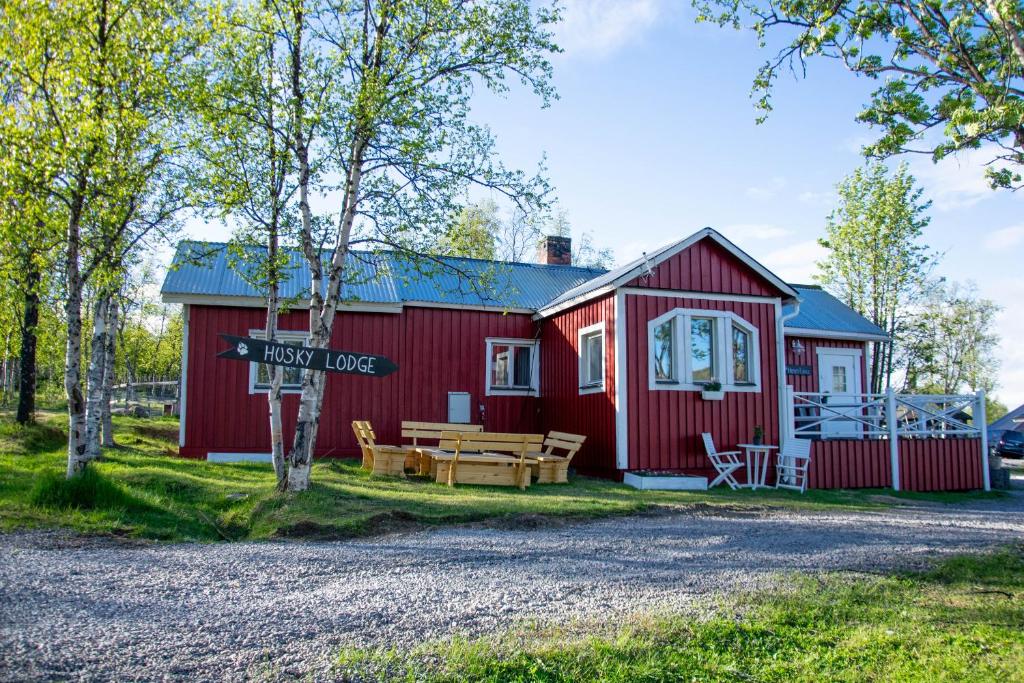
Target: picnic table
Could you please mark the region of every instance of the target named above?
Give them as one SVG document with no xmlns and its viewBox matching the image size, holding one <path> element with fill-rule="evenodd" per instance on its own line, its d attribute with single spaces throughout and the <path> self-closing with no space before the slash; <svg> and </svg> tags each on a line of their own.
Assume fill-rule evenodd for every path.
<svg viewBox="0 0 1024 683">
<path fill-rule="evenodd" d="M 772 452 L 778 449 L 777 446 L 765 444 L 736 444 L 739 448 L 743 449 L 745 455 L 747 479 L 743 487 L 755 490 L 759 487 L 766 487 L 768 465 Z"/>
</svg>

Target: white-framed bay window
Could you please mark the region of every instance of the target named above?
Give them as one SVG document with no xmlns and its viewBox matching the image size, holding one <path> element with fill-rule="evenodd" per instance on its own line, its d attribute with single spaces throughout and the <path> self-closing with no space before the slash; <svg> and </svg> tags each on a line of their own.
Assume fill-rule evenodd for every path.
<svg viewBox="0 0 1024 683">
<path fill-rule="evenodd" d="M 507 338 L 486 338 L 486 396 L 515 395 L 535 395 L 539 393 L 539 359 L 538 344 L 536 340 Z"/>
<path fill-rule="evenodd" d="M 673 390 L 700 391 L 708 382 L 719 381 L 725 391 L 760 392 L 760 357 L 759 332 L 757 327 L 731 311 L 721 311 L 679 308 L 668 312 L 648 322 L 649 386 L 650 390 Z"/>
<path fill-rule="evenodd" d="M 274 366 L 253 362 L 250 364 L 249 381 L 249 394 L 269 393 Z M 301 393 L 302 368 L 282 367 L 283 374 L 282 383 L 282 393 Z M 308 344 L 309 332 L 285 330 L 278 330 L 275 334 L 275 340 L 279 343 L 301 346 Z M 266 339 L 265 329 L 251 329 L 248 336 L 255 339 Z"/>
<path fill-rule="evenodd" d="M 602 392 L 605 387 L 605 324 L 603 321 L 579 330 L 577 350 L 579 359 L 578 366 L 579 390 L 580 395 Z"/>
</svg>

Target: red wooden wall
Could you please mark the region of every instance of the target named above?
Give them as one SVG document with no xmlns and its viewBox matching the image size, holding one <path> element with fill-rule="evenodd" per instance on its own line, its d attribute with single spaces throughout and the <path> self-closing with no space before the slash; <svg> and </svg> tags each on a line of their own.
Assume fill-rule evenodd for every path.
<svg viewBox="0 0 1024 683">
<path fill-rule="evenodd" d="M 950 491 L 980 489 L 983 485 L 979 440 L 963 438 L 933 439 L 899 439 L 899 448 L 901 489 L 912 491 Z M 891 488 L 892 484 L 889 440 L 825 440 L 813 442 L 808 482 L 809 488 L 827 489 L 846 488 Z"/>
<path fill-rule="evenodd" d="M 657 265 L 653 277 L 640 276 L 625 286 L 658 289 L 666 289 L 775 297 L 780 296 L 781 292 L 759 274 L 711 239 L 705 238 L 689 247 L 675 256 Z"/>
<path fill-rule="evenodd" d="M 785 356 L 787 365 L 810 365 L 812 373 L 810 376 L 791 375 L 786 376 L 787 383 L 797 392 L 815 392 L 819 390 L 818 363 L 817 348 L 844 348 L 864 350 L 864 342 L 859 341 L 812 338 L 786 335 Z M 863 393 L 869 393 L 866 369 L 866 355 L 862 355 L 860 363 L 861 373 L 861 385 Z M 798 340 L 804 345 L 804 352 L 798 353 L 792 349 L 792 340 Z"/>
<path fill-rule="evenodd" d="M 615 337 L 614 296 L 610 295 L 558 314 L 544 321 L 542 329 L 541 394 L 541 423 L 545 432 L 553 430 L 586 435 L 587 439 L 580 451 L 574 458 L 572 465 L 582 472 L 615 477 L 615 382 L 614 351 Z M 579 363 L 578 330 L 605 321 L 605 387 L 603 392 L 584 395 L 579 395 Z"/>
<path fill-rule="evenodd" d="M 694 474 L 712 474 L 700 437 L 702 432 L 711 432 L 720 450 L 732 450 L 737 443 L 750 442 L 756 425 L 763 425 L 765 443 L 779 444 L 779 392 L 774 304 L 636 295 L 626 295 L 628 377 L 629 469 L 657 469 L 682 470 Z M 650 390 L 648 383 L 648 322 L 674 308 L 694 308 L 734 312 L 759 329 L 761 392 L 726 392 L 723 401 L 704 401 L 698 391 Z"/>
<path fill-rule="evenodd" d="M 333 375 L 328 378 L 317 446 L 317 456 L 356 456 L 357 450 L 350 424 L 353 419 L 368 419 L 373 423 L 381 443 L 399 443 L 401 420 L 443 421 L 447 420 L 447 391 L 468 391 L 472 394 L 473 422 L 495 431 L 538 432 L 538 398 L 511 396 L 485 397 L 486 337 L 534 338 L 537 326 L 528 315 L 406 307 L 402 313 L 342 313 L 337 316 L 331 343 L 332 348 L 385 355 L 398 363 L 399 371 L 385 378 Z M 210 451 L 239 452 L 267 452 L 269 439 L 266 394 L 248 394 L 249 364 L 214 357 L 224 346 L 217 333 L 247 335 L 250 329 L 263 329 L 266 313 L 261 309 L 191 305 L 189 316 L 189 343 L 184 456 L 203 457 Z M 283 400 L 286 443 L 291 444 L 299 396 L 286 394 Z M 279 329 L 307 330 L 308 315 L 301 310 L 282 315 Z M 484 404 L 484 415 L 478 414 L 477 405 Z"/>
</svg>

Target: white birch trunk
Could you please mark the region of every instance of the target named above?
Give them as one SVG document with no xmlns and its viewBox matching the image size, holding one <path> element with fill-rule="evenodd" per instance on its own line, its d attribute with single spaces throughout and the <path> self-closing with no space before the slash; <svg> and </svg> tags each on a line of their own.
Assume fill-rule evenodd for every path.
<svg viewBox="0 0 1024 683">
<path fill-rule="evenodd" d="M 67 282 L 67 299 L 65 303 L 65 312 L 67 323 L 67 332 L 64 382 L 68 405 L 69 428 L 67 477 L 72 477 L 83 471 L 88 461 L 86 445 L 85 403 L 81 388 L 81 342 L 82 322 L 81 318 L 82 286 L 79 264 L 79 231 L 78 220 L 81 214 L 81 199 L 84 180 L 79 180 L 79 202 L 73 206 L 71 217 L 68 224 L 65 260 L 65 275 Z"/>
<path fill-rule="evenodd" d="M 107 333 L 107 314 L 110 298 L 108 294 L 98 292 L 93 308 L 93 328 L 87 377 L 86 428 L 86 455 L 89 460 L 97 459 L 101 454 L 102 406 Z"/>
<path fill-rule="evenodd" d="M 101 402 L 102 446 L 109 447 L 115 446 L 111 412 L 111 406 L 115 374 L 116 344 L 119 313 L 119 307 L 117 298 L 113 296 L 108 301 L 103 383 Z"/>
<path fill-rule="evenodd" d="M 272 461 L 279 489 L 284 489 L 288 472 L 285 459 L 282 414 L 281 387 L 283 380 L 283 368 L 279 366 L 269 366 L 271 373 L 271 382 L 268 394 L 269 421 L 270 425 Z M 271 294 L 268 301 L 267 320 L 265 336 L 267 340 L 275 341 L 278 316 L 278 309 L 277 284 L 273 283 L 271 287 Z"/>
</svg>

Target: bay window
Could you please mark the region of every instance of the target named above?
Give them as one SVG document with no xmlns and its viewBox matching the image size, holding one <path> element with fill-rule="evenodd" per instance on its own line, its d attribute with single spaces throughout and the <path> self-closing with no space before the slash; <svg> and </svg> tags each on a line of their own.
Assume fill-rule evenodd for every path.
<svg viewBox="0 0 1024 683">
<path fill-rule="evenodd" d="M 534 340 L 512 339 L 487 339 L 487 395 L 510 395 L 536 393 L 538 388 L 537 345 Z"/>
<path fill-rule="evenodd" d="M 733 312 L 690 309 L 674 309 L 652 320 L 648 323 L 649 369 L 649 388 L 700 391 L 705 384 L 715 381 L 720 382 L 726 391 L 760 391 L 759 352 L 759 334 L 757 328 Z"/>
</svg>

